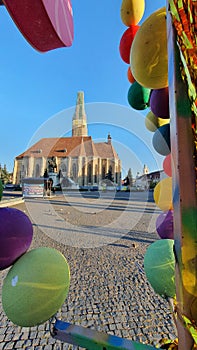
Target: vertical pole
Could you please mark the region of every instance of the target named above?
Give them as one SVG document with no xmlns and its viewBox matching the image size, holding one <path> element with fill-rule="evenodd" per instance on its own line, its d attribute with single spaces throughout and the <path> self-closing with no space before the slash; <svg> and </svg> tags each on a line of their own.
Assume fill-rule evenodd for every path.
<svg viewBox="0 0 197 350">
<path fill-rule="evenodd" d="M 176 285 L 177 307 L 177 328 L 179 341 L 178 350 L 189 350 L 193 348 L 193 339 L 184 325 L 182 317 L 184 315 L 191 320 L 197 322 L 197 288 L 196 284 L 197 270 L 197 212 L 196 189 L 196 177 L 194 159 L 196 153 L 192 130 L 192 113 L 187 91 L 187 84 L 182 80 L 180 68 L 181 61 L 178 47 L 176 41 L 176 36 L 169 12 L 167 16 L 168 40 L 168 60 L 169 64 L 168 68 L 169 84 L 170 117 L 171 139 L 172 170 L 173 182 L 173 196 L 174 218 L 175 251 L 176 263 Z"/>
</svg>

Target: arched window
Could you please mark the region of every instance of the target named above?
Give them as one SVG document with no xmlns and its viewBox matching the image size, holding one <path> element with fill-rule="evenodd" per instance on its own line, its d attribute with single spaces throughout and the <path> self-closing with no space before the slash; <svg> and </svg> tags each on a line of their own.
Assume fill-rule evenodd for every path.
<svg viewBox="0 0 197 350">
<path fill-rule="evenodd" d="M 61 165 L 61 169 L 62 173 L 67 173 L 67 168 L 66 164 L 62 163 Z"/>
<path fill-rule="evenodd" d="M 105 166 L 102 166 L 102 179 L 105 179 L 106 171 L 106 170 Z"/>
<path fill-rule="evenodd" d="M 75 162 L 72 167 L 72 172 L 73 178 L 76 182 L 77 178 L 77 168 Z"/>
<path fill-rule="evenodd" d="M 94 181 L 96 184 L 98 180 L 98 166 L 96 163 L 95 168 Z"/>
<path fill-rule="evenodd" d="M 25 174 L 25 166 L 23 164 L 21 167 L 21 176 L 24 176 Z"/>
<path fill-rule="evenodd" d="M 40 177 L 40 167 L 38 163 L 36 166 L 36 170 L 35 177 Z"/>
<path fill-rule="evenodd" d="M 88 183 L 91 183 L 92 181 L 92 166 L 90 162 L 88 165 Z"/>
<path fill-rule="evenodd" d="M 86 185 L 85 184 L 85 158 L 83 158 L 82 161 L 82 186 Z"/>
</svg>

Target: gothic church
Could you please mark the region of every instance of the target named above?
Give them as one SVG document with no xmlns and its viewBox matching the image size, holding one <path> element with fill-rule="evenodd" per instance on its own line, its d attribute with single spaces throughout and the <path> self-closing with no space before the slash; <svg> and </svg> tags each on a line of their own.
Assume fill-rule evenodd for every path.
<svg viewBox="0 0 197 350">
<path fill-rule="evenodd" d="M 23 178 L 31 177 L 36 178 L 43 177 L 45 172 L 53 171 L 54 172 L 61 173 L 64 178 L 70 178 L 77 184 L 80 186 L 85 186 L 98 185 L 105 179 L 107 174 L 110 174 L 115 184 L 120 185 L 121 181 L 121 162 L 112 144 L 111 136 L 109 134 L 106 142 L 101 142 L 97 143 L 93 141 L 91 136 L 88 136 L 87 120 L 85 111 L 84 100 L 84 94 L 81 90 L 77 95 L 77 101 L 72 121 L 72 137 L 50 138 L 44 138 L 40 140 L 24 152 L 15 158 L 13 179 L 13 183 L 20 184 Z"/>
</svg>

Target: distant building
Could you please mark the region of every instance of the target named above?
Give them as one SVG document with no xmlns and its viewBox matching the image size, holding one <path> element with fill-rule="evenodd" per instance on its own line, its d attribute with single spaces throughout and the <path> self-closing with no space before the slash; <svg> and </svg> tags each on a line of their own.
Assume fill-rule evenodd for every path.
<svg viewBox="0 0 197 350">
<path fill-rule="evenodd" d="M 106 142 L 97 143 L 93 141 L 91 136 L 88 136 L 88 132 L 84 101 L 84 92 L 78 92 L 76 106 L 72 121 L 72 137 L 52 138 L 44 138 L 40 140 L 21 154 L 15 158 L 13 178 L 13 183 L 17 184 L 21 183 L 22 179 L 26 177 L 43 177 L 45 172 L 55 172 L 61 174 L 62 177 L 71 179 L 80 186 L 97 185 L 109 174 L 113 177 L 114 183 L 119 185 L 121 181 L 121 162 L 112 144 L 112 139 L 109 133 Z"/>
<path fill-rule="evenodd" d="M 165 170 L 158 170 L 153 172 L 147 173 L 143 173 L 140 177 L 139 175 L 136 177 L 135 186 L 141 189 L 145 189 L 145 190 L 155 186 L 156 184 L 164 178 L 168 177 L 167 176 L 164 171 Z"/>
</svg>

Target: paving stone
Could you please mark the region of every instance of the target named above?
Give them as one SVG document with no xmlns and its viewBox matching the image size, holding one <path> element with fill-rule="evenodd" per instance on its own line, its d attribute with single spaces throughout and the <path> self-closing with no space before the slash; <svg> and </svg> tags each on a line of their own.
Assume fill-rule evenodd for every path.
<svg viewBox="0 0 197 350">
<path fill-rule="evenodd" d="M 71 282 L 68 297 L 56 317 L 64 321 L 78 324 L 112 334 L 154 345 L 164 336 L 173 339 L 176 335 L 170 309 L 167 302 L 155 294 L 147 281 L 143 268 L 143 261 L 145 252 L 149 244 L 158 238 L 155 232 L 145 232 L 154 214 L 155 207 L 153 203 L 146 204 L 153 212 L 153 214 L 143 214 L 143 203 L 132 203 L 131 211 L 135 206 L 142 211 L 142 217 L 133 230 L 120 239 L 111 244 L 88 249 L 62 245 L 48 236 L 38 227 L 34 225 L 34 236 L 31 249 L 44 245 L 58 249 L 65 255 L 69 263 L 71 272 Z M 50 326 L 49 321 L 42 325 L 29 328 L 15 326 L 9 321 L 0 307 L 0 350 L 12 345 L 9 349 L 51 350 L 75 350 L 72 345 L 62 343 L 52 338 L 49 332 Z M 66 207 L 66 199 L 53 202 L 54 211 Z M 102 211 L 104 221 L 113 209 Z M 70 215 L 76 215 L 76 211 L 71 204 L 69 207 Z M 25 203 L 17 206 L 20 210 L 25 210 Z M 0 280 L 1 285 L 6 272 L 2 272 Z M 124 205 L 120 200 L 112 205 Z M 78 210 L 78 223 L 80 226 L 80 210 Z M 96 225 L 94 217 L 92 226 Z M 137 248 L 133 248 L 133 244 L 137 244 Z M 59 215 L 65 215 L 63 210 Z"/>
</svg>

